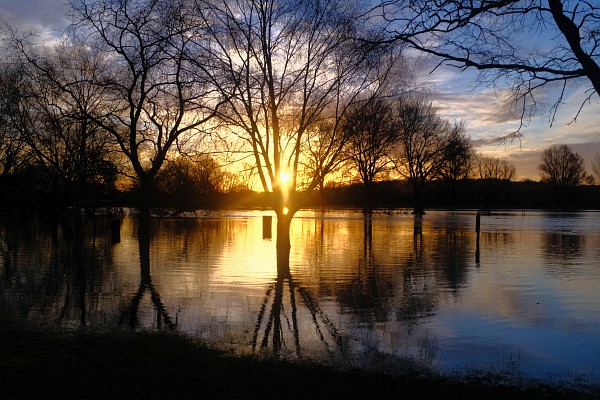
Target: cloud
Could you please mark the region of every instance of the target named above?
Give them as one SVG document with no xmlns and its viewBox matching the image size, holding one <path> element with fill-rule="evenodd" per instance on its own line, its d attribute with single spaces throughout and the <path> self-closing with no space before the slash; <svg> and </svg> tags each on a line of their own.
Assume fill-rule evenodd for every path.
<svg viewBox="0 0 600 400">
<path fill-rule="evenodd" d="M 559 88 L 548 85 L 535 92 L 537 107 L 536 114 L 528 118 L 521 119 L 521 113 L 511 99 L 512 93 L 509 89 L 483 87 L 477 84 L 477 72 L 468 70 L 460 73 L 458 69 L 449 67 L 440 67 L 430 74 L 423 73 L 419 78 L 423 81 L 430 80 L 433 85 L 430 95 L 442 116 L 451 120 L 461 120 L 465 122 L 475 150 L 489 156 L 507 159 L 515 165 L 520 179 L 539 179 L 538 167 L 543 150 L 554 144 L 567 144 L 575 151 L 579 152 L 586 161 L 588 171 L 592 171 L 588 163 L 595 154 L 600 152 L 600 98 L 596 95 L 586 101 L 589 94 L 585 92 L 587 81 L 566 90 L 556 113 L 552 114 L 552 108 L 560 96 Z M 513 141 L 499 142 L 498 139 L 515 133 L 518 129 L 519 133 Z M 420 71 L 429 71 L 433 69 L 433 64 L 424 64 Z M 583 103 L 584 107 L 578 115 L 579 110 Z"/>
<path fill-rule="evenodd" d="M 0 7 L 0 18 L 8 23 L 15 28 L 35 28 L 50 36 L 57 36 L 65 29 L 69 22 L 69 20 L 66 14 L 67 7 L 62 0 L 17 0 L 15 1 L 5 1 Z"/>
</svg>

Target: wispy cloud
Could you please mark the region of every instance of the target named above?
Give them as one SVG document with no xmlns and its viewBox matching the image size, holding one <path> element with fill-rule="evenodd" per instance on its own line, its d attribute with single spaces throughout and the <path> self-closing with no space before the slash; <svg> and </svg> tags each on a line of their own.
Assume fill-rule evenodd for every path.
<svg viewBox="0 0 600 400">
<path fill-rule="evenodd" d="M 511 100 L 512 94 L 509 89 L 490 88 L 478 86 L 476 80 L 476 72 L 467 71 L 459 74 L 457 69 L 446 67 L 440 67 L 432 74 L 423 74 L 420 78 L 424 80 L 430 79 L 433 84 L 431 97 L 442 115 L 451 120 L 461 120 L 465 122 L 475 150 L 487 155 L 504 158 L 515 164 L 520 179 L 539 179 L 538 167 L 543 150 L 554 144 L 566 144 L 570 146 L 587 160 L 600 151 L 600 98 L 596 95 L 584 106 L 576 121 L 573 120 L 587 96 L 582 89 L 575 88 L 566 92 L 556 114 L 551 114 L 552 108 L 559 95 L 558 88 L 544 87 L 536 93 L 537 113 L 530 118 L 521 119 L 521 110 Z M 519 136 L 512 141 L 498 143 L 497 139 L 511 134 L 519 130 Z"/>
<path fill-rule="evenodd" d="M 48 36 L 54 36 L 58 35 L 65 29 L 69 22 L 65 12 L 67 8 L 63 0 L 16 0 L 14 1 L 3 1 L 0 7 L 0 18 L 8 23 L 15 28 L 33 28 Z"/>
</svg>

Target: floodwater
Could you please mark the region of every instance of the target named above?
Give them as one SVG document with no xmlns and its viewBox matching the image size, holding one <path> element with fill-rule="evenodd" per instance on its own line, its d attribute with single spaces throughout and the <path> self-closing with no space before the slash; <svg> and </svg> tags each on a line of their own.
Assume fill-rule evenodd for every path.
<svg viewBox="0 0 600 400">
<path fill-rule="evenodd" d="M 174 330 L 239 354 L 256 354 L 314 361 L 341 366 L 400 372 L 409 363 L 447 373 L 485 371 L 548 381 L 579 380 L 600 384 L 600 212 L 557 213 L 528 211 L 502 212 L 481 216 L 481 234 L 475 234 L 475 212 L 428 212 L 421 220 L 396 210 L 368 215 L 351 210 L 321 211 L 300 211 L 292 221 L 289 267 L 277 265 L 274 215 L 271 233 L 264 230 L 263 219 L 270 211 L 229 211 L 182 218 L 153 219 L 150 236 L 137 234 L 137 219 L 126 215 L 120 223 L 103 216 L 85 220 L 0 220 L 0 322 L 13 318 L 39 330 Z"/>
</svg>

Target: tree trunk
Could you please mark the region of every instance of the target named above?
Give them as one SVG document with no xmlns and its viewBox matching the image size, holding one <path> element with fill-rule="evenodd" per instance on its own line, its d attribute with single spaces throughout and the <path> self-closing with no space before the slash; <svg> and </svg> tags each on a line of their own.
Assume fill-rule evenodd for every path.
<svg viewBox="0 0 600 400">
<path fill-rule="evenodd" d="M 373 208 L 373 185 L 372 181 L 363 181 L 363 211 L 370 212 Z"/>
<path fill-rule="evenodd" d="M 138 232 L 149 233 L 150 231 L 150 226 L 151 208 L 153 204 L 154 194 L 153 186 L 155 181 L 150 177 L 146 176 L 140 178 L 140 196 L 138 205 L 139 219 Z"/>
<path fill-rule="evenodd" d="M 320 205 L 321 211 L 324 211 L 325 209 L 325 201 L 324 182 L 322 178 L 321 181 L 319 183 L 319 187 Z"/>
<path fill-rule="evenodd" d="M 290 238 L 290 231 L 291 221 L 293 217 L 292 211 L 285 214 L 282 212 L 277 212 L 277 232 L 276 243 L 278 266 L 280 260 L 280 256 L 288 259 L 287 263 L 289 264 L 289 257 L 291 245 Z"/>
<path fill-rule="evenodd" d="M 414 200 L 413 211 L 414 215 L 423 215 L 424 213 L 424 189 L 422 185 L 415 184 L 417 185 L 413 185 L 413 202 Z"/>
<path fill-rule="evenodd" d="M 563 2 L 559 0 L 548 0 L 548 4 L 554 21 L 566 40 L 575 57 L 583 68 L 585 74 L 589 79 L 593 86 L 597 94 L 600 94 L 600 67 L 591 55 L 587 53 L 582 46 L 582 39 L 580 35 L 580 27 L 575 24 L 565 13 L 563 6 Z"/>
</svg>

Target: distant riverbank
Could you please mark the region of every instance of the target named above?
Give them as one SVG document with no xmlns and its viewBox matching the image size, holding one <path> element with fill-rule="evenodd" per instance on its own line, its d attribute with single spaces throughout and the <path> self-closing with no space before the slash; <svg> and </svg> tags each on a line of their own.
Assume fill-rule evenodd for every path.
<svg viewBox="0 0 600 400">
<path fill-rule="evenodd" d="M 0 398 L 42 398 L 46 399 L 89 398 L 167 399 L 184 398 L 231 398 L 342 399 L 386 399 L 390 398 L 425 399 L 590 399 L 600 397 L 600 388 L 554 386 L 538 383 L 506 383 L 499 377 L 481 375 L 477 378 L 447 378 L 428 373 L 413 371 L 395 377 L 358 371 L 342 371 L 314 364 L 299 364 L 248 357 L 235 357 L 203 346 L 187 338 L 175 334 L 153 333 L 121 333 L 117 334 L 79 333 L 66 336 L 55 334 L 39 334 L 30 331 L 4 329 L 0 334 Z"/>
</svg>

